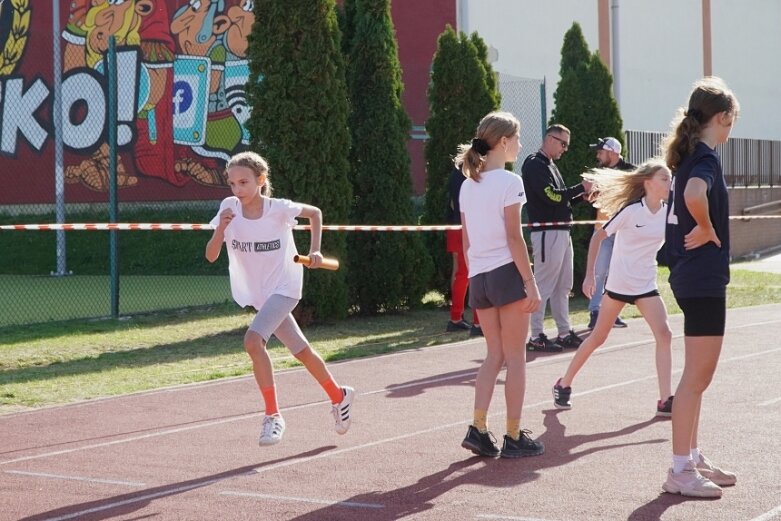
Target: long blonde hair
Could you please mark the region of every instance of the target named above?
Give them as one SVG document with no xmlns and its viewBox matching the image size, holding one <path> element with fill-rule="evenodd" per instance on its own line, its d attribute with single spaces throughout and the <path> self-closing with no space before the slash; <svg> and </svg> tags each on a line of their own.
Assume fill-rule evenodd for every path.
<svg viewBox="0 0 781 521">
<path fill-rule="evenodd" d="M 245 151 L 232 156 L 225 166 L 226 171 L 230 168 L 235 166 L 250 168 L 256 177 L 260 177 L 261 175 L 265 175 L 266 180 L 264 184 L 261 188 L 261 194 L 270 197 L 273 190 L 270 177 L 270 170 L 267 161 L 258 153 L 249 151 Z"/>
<path fill-rule="evenodd" d="M 458 153 L 454 160 L 456 167 L 462 168 L 465 176 L 479 182 L 481 172 L 485 159 L 485 155 L 498 144 L 502 137 L 511 137 L 520 132 L 520 122 L 510 112 L 491 112 L 482 118 L 477 128 L 475 137 L 471 143 L 458 145 Z"/>
<path fill-rule="evenodd" d="M 597 194 L 593 203 L 595 207 L 600 208 L 607 217 L 611 217 L 620 211 L 623 207 L 632 202 L 641 199 L 645 194 L 644 182 L 651 179 L 659 169 L 668 170 L 667 166 L 662 158 L 652 158 L 641 165 L 633 171 L 624 171 L 607 168 L 593 169 L 582 175 L 583 178 L 593 183 L 593 189 Z"/>
<path fill-rule="evenodd" d="M 721 78 L 709 76 L 695 82 L 686 108 L 680 106 L 671 124 L 671 130 L 664 140 L 661 147 L 667 166 L 673 171 L 677 168 L 683 157 L 691 154 L 699 141 L 704 127 L 716 114 L 723 112 L 735 116 L 739 114 L 739 101 Z"/>
</svg>

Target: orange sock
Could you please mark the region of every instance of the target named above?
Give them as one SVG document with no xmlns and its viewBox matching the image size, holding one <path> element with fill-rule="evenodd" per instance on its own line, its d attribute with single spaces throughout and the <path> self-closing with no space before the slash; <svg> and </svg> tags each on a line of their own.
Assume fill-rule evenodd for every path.
<svg viewBox="0 0 781 521">
<path fill-rule="evenodd" d="M 318 382 L 328 395 L 333 405 L 341 402 L 344 398 L 344 394 L 340 386 L 339 386 L 331 375 L 328 379 Z"/>
<path fill-rule="evenodd" d="M 279 413 L 275 385 L 270 387 L 262 388 L 260 390 L 264 400 L 265 404 L 265 415 L 270 416 Z"/>
</svg>

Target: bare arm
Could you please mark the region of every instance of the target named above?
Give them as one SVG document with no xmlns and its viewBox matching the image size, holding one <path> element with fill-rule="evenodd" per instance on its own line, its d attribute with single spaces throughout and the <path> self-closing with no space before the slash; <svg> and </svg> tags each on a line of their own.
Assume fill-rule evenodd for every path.
<svg viewBox="0 0 781 521">
<path fill-rule="evenodd" d="M 684 247 L 688 250 L 694 249 L 704 245 L 712 241 L 720 248 L 722 243 L 717 235 L 709 216 L 709 205 L 707 195 L 707 184 L 704 180 L 697 178 L 691 178 L 688 181 L 684 190 L 684 199 L 687 209 L 695 221 L 696 225 L 689 234 L 684 237 Z"/>
<path fill-rule="evenodd" d="M 587 298 L 591 299 L 596 289 L 595 272 L 595 267 L 596 261 L 602 241 L 607 238 L 607 234 L 602 227 L 595 229 L 590 240 L 587 257 L 587 263 L 584 280 L 582 284 L 582 292 Z"/>
<path fill-rule="evenodd" d="M 521 227 L 521 218 L 520 216 L 521 204 L 517 203 L 504 208 L 505 226 L 505 230 L 509 249 L 514 262 L 523 280 L 527 295 L 523 302 L 523 308 L 525 312 L 532 313 L 538 309 L 541 300 L 529 259 L 527 246 L 523 238 Z"/>
<path fill-rule="evenodd" d="M 227 208 L 220 213 L 219 222 L 206 246 L 205 253 L 206 259 L 211 263 L 215 262 L 219 257 L 224 239 L 224 233 L 227 226 L 231 222 L 235 215 L 231 209 Z"/>
<path fill-rule="evenodd" d="M 460 214 L 462 230 L 461 229 L 462 237 L 462 244 L 464 256 L 465 263 L 468 271 L 468 257 L 467 253 L 469 249 L 469 241 L 466 224 L 465 216 L 462 211 Z"/>
<path fill-rule="evenodd" d="M 320 209 L 314 206 L 302 204 L 302 210 L 299 216 L 309 220 L 310 228 L 310 250 L 308 254 L 311 260 L 310 268 L 318 268 L 322 262 L 323 257 L 320 251 L 322 235 L 322 213 Z"/>
</svg>

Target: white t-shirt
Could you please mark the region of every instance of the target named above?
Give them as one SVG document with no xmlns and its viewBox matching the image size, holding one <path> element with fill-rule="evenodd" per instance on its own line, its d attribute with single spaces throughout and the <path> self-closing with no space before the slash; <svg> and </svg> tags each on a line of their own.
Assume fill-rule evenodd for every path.
<svg viewBox="0 0 781 521">
<path fill-rule="evenodd" d="M 216 227 L 219 222 L 219 214 L 226 208 L 230 208 L 236 216 L 225 229 L 225 241 L 228 253 L 231 288 L 234 300 L 241 306 L 253 306 L 258 311 L 271 295 L 276 294 L 300 300 L 302 296 L 303 276 L 303 267 L 292 260 L 297 253 L 292 231 L 297 222 L 295 218 L 302 212 L 302 205 L 285 199 L 263 198 L 264 207 L 262 216 L 258 219 L 245 219 L 242 214 L 241 204 L 237 197 L 228 197 L 222 201 L 217 215 L 212 219 L 211 224 Z"/>
<path fill-rule="evenodd" d="M 513 261 L 508 245 L 505 224 L 504 209 L 509 206 L 520 203 L 519 210 L 526 201 L 525 190 L 521 177 L 504 169 L 497 169 L 483 172 L 479 182 L 466 178 L 461 188 L 459 199 L 461 212 L 466 220 L 466 228 L 469 240 L 469 248 L 467 253 L 469 268 L 469 277 L 488 272 Z"/>
<path fill-rule="evenodd" d="M 657 267 L 656 254 L 664 242 L 665 235 L 666 207 L 665 202 L 655 213 L 651 213 L 644 198 L 627 205 L 609 220 L 603 228 L 607 234 L 616 236 L 605 287 L 609 291 L 623 295 L 635 296 L 644 294 L 657 289 Z"/>
</svg>

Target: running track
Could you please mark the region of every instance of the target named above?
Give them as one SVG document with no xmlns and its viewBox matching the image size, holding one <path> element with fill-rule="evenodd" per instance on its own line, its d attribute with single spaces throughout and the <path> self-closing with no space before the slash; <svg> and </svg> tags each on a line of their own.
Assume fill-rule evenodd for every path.
<svg viewBox="0 0 781 521">
<path fill-rule="evenodd" d="M 643 321 L 632 320 L 628 329 L 616 330 L 575 381 L 572 411 L 553 410 L 549 387 L 563 372 L 572 354 L 529 354 L 523 425 L 546 443 L 545 456 L 516 460 L 489 460 L 472 456 L 459 446 L 471 416 L 474 377 L 485 350 L 481 339 L 330 365 L 338 379 L 358 389 L 351 432 L 337 436 L 322 391 L 301 369 L 278 373 L 277 382 L 288 429 L 282 444 L 262 449 L 256 445 L 260 400 L 252 378 L 245 377 L 0 416 L 0 519 L 5 520 L 148 520 L 484 520 L 535 521 L 695 519 L 781 521 L 781 456 L 778 431 L 781 426 L 781 388 L 777 385 L 781 362 L 781 304 L 730 310 L 725 346 L 716 378 L 705 396 L 701 447 L 719 463 L 739 474 L 738 486 L 726 489 L 722 500 L 691 500 L 660 493 L 670 457 L 670 421 L 654 419 L 656 384 L 650 333 Z M 502 382 L 496 391 L 488 426 L 501 437 L 504 429 Z M 675 382 L 682 364 L 681 316 L 673 318 Z"/>
</svg>

